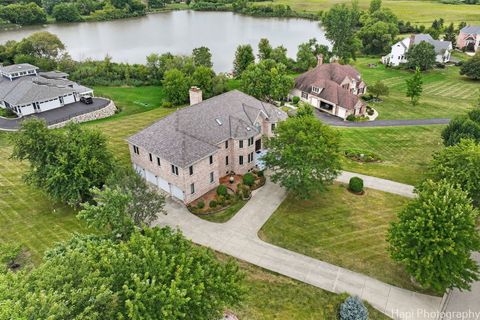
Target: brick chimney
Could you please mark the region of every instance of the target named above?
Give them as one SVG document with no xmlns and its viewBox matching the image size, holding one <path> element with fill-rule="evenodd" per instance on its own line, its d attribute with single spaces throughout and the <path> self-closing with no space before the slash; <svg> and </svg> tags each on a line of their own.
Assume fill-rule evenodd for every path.
<svg viewBox="0 0 480 320">
<path fill-rule="evenodd" d="M 323 64 L 323 54 L 319 54 L 318 56 L 317 54 L 317 66 L 319 66 Z"/>
<path fill-rule="evenodd" d="M 193 86 L 192 86 L 189 91 L 190 103 L 190 105 L 193 105 L 202 102 L 203 98 L 202 95 L 202 91 L 200 88 Z"/>
</svg>

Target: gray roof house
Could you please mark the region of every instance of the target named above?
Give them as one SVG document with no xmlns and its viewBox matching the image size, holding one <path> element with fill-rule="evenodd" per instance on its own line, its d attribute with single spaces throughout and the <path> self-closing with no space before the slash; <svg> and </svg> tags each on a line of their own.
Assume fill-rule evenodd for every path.
<svg viewBox="0 0 480 320">
<path fill-rule="evenodd" d="M 192 96 L 192 87 L 191 92 L 191 106 L 178 110 L 128 138 L 132 162 L 136 171 L 149 182 L 186 203 L 193 201 L 218 185 L 220 178 L 232 172 L 243 174 L 258 166 L 257 159 L 263 148 L 262 137 L 272 136 L 277 123 L 286 119 L 288 114 L 273 105 L 263 102 L 236 89 L 203 101 Z"/>
<path fill-rule="evenodd" d="M 480 25 L 469 25 L 461 29 L 457 38 L 457 48 L 462 49 L 468 51 L 475 51 L 479 50 L 480 46 Z"/>
<path fill-rule="evenodd" d="M 38 68 L 29 64 L 16 64 L 18 65 L 4 66 L 0 67 L 0 107 L 9 109 L 22 116 L 45 111 L 64 106 L 79 100 L 82 95 L 93 95 L 93 90 L 89 88 L 76 83 L 67 79 L 67 74 L 59 72 L 38 72 Z"/>
</svg>

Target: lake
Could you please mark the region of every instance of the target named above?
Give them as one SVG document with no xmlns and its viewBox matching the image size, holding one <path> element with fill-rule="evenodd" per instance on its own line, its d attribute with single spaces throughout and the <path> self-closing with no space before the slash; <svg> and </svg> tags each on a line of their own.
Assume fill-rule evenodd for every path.
<svg viewBox="0 0 480 320">
<path fill-rule="evenodd" d="M 299 44 L 315 37 L 320 43 L 327 44 L 323 31 L 318 22 L 300 19 L 250 17 L 227 12 L 204 12 L 183 10 L 153 14 L 137 18 L 121 20 L 64 24 L 52 24 L 41 26 L 25 27 L 20 29 L 0 32 L 0 43 L 10 40 L 19 40 L 37 31 L 47 31 L 57 35 L 65 44 L 70 55 L 76 60 L 82 60 L 87 58 L 102 59 L 108 54 L 115 62 L 145 63 L 147 54 L 170 52 L 176 54 L 190 54 L 193 48 L 206 45 L 211 51 L 215 70 L 222 72 L 231 71 L 236 47 L 240 44 L 251 44 L 256 52 L 258 41 L 262 38 L 268 38 L 273 46 L 284 45 L 288 50 L 288 56 L 294 58 Z"/>
</svg>

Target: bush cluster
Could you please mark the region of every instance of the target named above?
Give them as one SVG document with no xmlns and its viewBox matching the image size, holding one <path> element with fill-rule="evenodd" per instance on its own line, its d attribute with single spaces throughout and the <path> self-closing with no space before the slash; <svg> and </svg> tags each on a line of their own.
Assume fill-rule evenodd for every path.
<svg viewBox="0 0 480 320">
<path fill-rule="evenodd" d="M 244 184 L 250 187 L 254 185 L 255 181 L 255 176 L 251 173 L 246 173 L 243 177 L 242 179 Z"/>
<path fill-rule="evenodd" d="M 346 149 L 344 152 L 345 156 L 350 159 L 355 161 L 364 162 L 376 162 L 382 160 L 379 156 L 372 152 L 366 150 L 356 149 Z"/>
<path fill-rule="evenodd" d="M 349 182 L 349 190 L 355 193 L 362 193 L 364 185 L 363 186 L 363 181 L 361 178 L 357 177 L 352 177 Z"/>
</svg>

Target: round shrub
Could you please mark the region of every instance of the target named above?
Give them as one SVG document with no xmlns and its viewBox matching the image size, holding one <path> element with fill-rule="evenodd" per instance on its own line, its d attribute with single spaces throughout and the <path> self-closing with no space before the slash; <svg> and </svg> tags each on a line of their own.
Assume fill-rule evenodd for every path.
<svg viewBox="0 0 480 320">
<path fill-rule="evenodd" d="M 361 178 L 357 177 L 352 177 L 349 182 L 349 190 L 355 193 L 362 193 L 363 191 L 363 181 Z"/>
<path fill-rule="evenodd" d="M 223 206 L 225 205 L 226 198 L 224 197 L 226 196 L 219 196 L 218 195 L 217 200 L 218 205 Z"/>
<path fill-rule="evenodd" d="M 200 200 L 197 204 L 197 208 L 199 209 L 203 209 L 205 206 L 205 202 L 202 200 Z"/>
<path fill-rule="evenodd" d="M 298 103 L 300 100 L 301 99 L 297 96 L 294 96 L 292 99 L 292 103 L 294 104 L 298 104 Z"/>
<path fill-rule="evenodd" d="M 248 186 L 253 186 L 253 185 L 255 182 L 255 178 L 253 174 L 251 173 L 246 173 L 243 177 L 243 183 Z"/>
<path fill-rule="evenodd" d="M 216 191 L 217 195 L 222 196 L 226 196 L 227 194 L 227 187 L 224 185 L 220 185 L 218 186 Z"/>
<path fill-rule="evenodd" d="M 217 205 L 217 201 L 213 200 L 212 199 L 209 203 L 209 207 L 211 208 L 215 208 Z"/>
<path fill-rule="evenodd" d="M 351 114 L 347 116 L 346 120 L 349 121 L 355 122 L 357 119 L 355 115 Z"/>
<path fill-rule="evenodd" d="M 341 320 L 368 320 L 368 310 L 363 303 L 358 297 L 354 297 L 350 296 L 340 305 L 340 312 L 339 312 Z"/>
<path fill-rule="evenodd" d="M 262 170 L 260 171 L 258 171 L 257 174 L 258 177 L 264 177 L 264 171 Z"/>
</svg>

